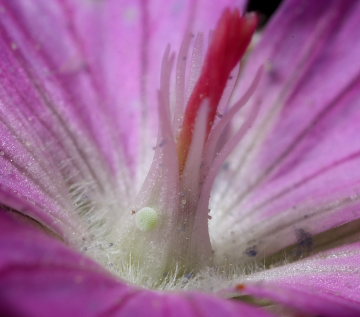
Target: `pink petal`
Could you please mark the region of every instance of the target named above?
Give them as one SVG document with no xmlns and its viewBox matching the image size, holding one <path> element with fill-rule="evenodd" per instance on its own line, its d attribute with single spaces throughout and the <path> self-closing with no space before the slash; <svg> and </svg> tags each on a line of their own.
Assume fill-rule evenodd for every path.
<svg viewBox="0 0 360 317">
<path fill-rule="evenodd" d="M 267 215 L 275 214 L 277 210 L 288 208 L 293 205 L 301 204 L 309 197 L 330 197 L 346 187 L 346 194 L 357 188 L 360 180 L 360 170 L 355 168 L 360 157 L 360 141 L 357 137 L 357 125 L 360 115 L 358 104 L 360 97 L 358 90 L 360 83 L 360 62 L 357 57 L 360 53 L 360 44 L 352 40 L 355 35 L 355 29 L 360 26 L 358 18 L 360 7 L 359 3 L 355 1 L 348 1 L 346 5 L 335 2 L 322 16 L 322 24 L 327 19 L 331 19 L 320 44 L 312 54 L 310 64 L 294 88 L 261 152 L 262 167 L 264 172 L 276 161 L 276 167 L 267 177 L 266 183 L 254 194 L 256 201 L 270 200 L 270 205 L 266 205 Z M 311 8 L 312 13 L 322 6 L 319 2 L 319 6 L 308 5 L 309 9 L 302 13 L 306 15 Z M 276 54 L 284 56 L 292 56 L 286 49 L 282 52 L 278 50 Z M 280 203 L 274 202 L 285 195 L 286 189 L 286 196 Z M 292 33 L 291 27 L 296 21 L 286 28 Z M 292 48 L 291 43 L 284 43 L 288 47 Z M 313 25 L 313 36 L 317 26 Z M 296 37 L 302 37 L 297 32 Z M 295 9 L 289 6 L 288 10 Z M 272 71 L 276 71 L 275 65 Z"/>
<path fill-rule="evenodd" d="M 218 316 L 223 313 L 232 316 L 272 316 L 267 313 L 245 304 L 215 298 L 207 295 L 197 294 L 168 294 L 136 289 L 126 285 L 116 279 L 92 261 L 73 251 L 58 240 L 44 233 L 38 225 L 22 216 L 0 209 L 0 315 L 9 316 L 130 316 L 138 315 L 155 316 L 209 316 Z"/>
<path fill-rule="evenodd" d="M 58 316 L 72 315 L 96 316 L 114 305 L 134 291 L 127 286 L 118 282 L 95 263 L 81 255 L 76 253 L 57 240 L 47 235 L 36 225 L 21 216 L 0 210 L 0 282 L 1 286 L 0 295 L 0 314 L 10 316 L 47 316 L 51 315 Z"/>
<path fill-rule="evenodd" d="M 347 246 L 327 251 L 308 259 L 259 273 L 250 278 L 248 283 L 239 286 L 236 288 L 246 294 L 268 299 L 299 311 L 313 315 L 330 316 L 358 316 L 360 313 L 360 280 L 358 264 L 360 260 L 360 243 L 355 243 Z"/>
<path fill-rule="evenodd" d="M 69 197 L 69 186 L 80 181 L 91 180 L 101 187 L 102 179 L 110 170 L 104 162 L 104 155 L 109 159 L 108 164 L 114 160 L 117 152 L 106 153 L 105 148 L 109 141 L 105 139 L 106 129 L 98 129 L 95 125 L 106 126 L 103 115 L 96 103 L 97 97 L 91 86 L 90 78 L 84 68 L 77 68 L 69 70 L 65 67 L 69 60 L 78 54 L 78 49 L 70 35 L 66 22 L 57 6 L 47 6 L 40 1 L 35 5 L 27 5 L 22 0 L 3 3 L 1 9 L 1 35 L 0 40 L 1 64 L 0 107 L 1 117 L 0 130 L 2 143 L 0 161 L 2 173 L 0 195 L 2 203 L 32 216 L 62 234 L 60 227 L 69 227 L 73 230 L 77 225 L 75 219 L 69 220 L 73 207 Z"/>
<path fill-rule="evenodd" d="M 185 294 L 173 295 L 151 292 L 143 292 L 128 301 L 125 306 L 115 313 L 115 316 L 117 312 L 120 316 L 179 316 L 215 316 L 254 316 L 258 317 L 267 316 L 273 316 L 273 315 L 265 311 L 240 302 L 239 303 L 229 300 L 221 299 L 202 294 Z"/>
<path fill-rule="evenodd" d="M 241 246 L 241 255 L 249 247 L 256 244 L 259 258 L 298 241 L 298 230 L 304 230 L 311 236 L 359 218 L 358 213 L 360 176 L 359 162 L 360 156 L 360 141 L 358 137 L 360 72 L 360 42 L 355 40 L 359 26 L 360 2 L 354 1 L 289 1 L 284 3 L 264 32 L 262 40 L 249 59 L 244 82 L 252 78 L 260 65 L 268 66 L 268 71 L 253 102 L 261 102 L 262 108 L 257 131 L 264 134 L 255 140 L 256 127 L 254 133 L 231 163 L 237 176 L 229 173 L 229 193 L 228 214 L 236 218 L 235 226 L 233 218 L 228 217 L 227 230 L 222 227 L 218 231 L 229 232 L 229 228 L 242 234 L 242 241 L 246 240 L 249 244 Z"/>
</svg>

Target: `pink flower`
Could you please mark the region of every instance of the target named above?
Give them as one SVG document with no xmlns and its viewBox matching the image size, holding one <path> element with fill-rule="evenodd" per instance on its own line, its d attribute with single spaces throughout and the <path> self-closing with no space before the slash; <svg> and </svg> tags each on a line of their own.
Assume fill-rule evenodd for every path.
<svg viewBox="0 0 360 317">
<path fill-rule="evenodd" d="M 360 316 L 359 232 L 360 139 L 358 135 L 360 115 L 360 40 L 360 3 L 355 0 L 288 0 L 283 3 L 264 31 L 256 35 L 248 48 L 257 24 L 256 14 L 240 15 L 244 1 L 118 0 L 0 0 L 0 315 L 9 316 L 185 316 L 237 316 L 310 315 L 333 316 Z"/>
</svg>

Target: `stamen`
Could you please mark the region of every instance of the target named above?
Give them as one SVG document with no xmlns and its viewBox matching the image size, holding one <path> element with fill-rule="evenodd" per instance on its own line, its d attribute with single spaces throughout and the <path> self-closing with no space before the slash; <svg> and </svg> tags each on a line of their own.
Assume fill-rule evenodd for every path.
<svg viewBox="0 0 360 317">
<path fill-rule="evenodd" d="M 180 48 L 176 65 L 176 79 L 175 94 L 176 100 L 174 112 L 174 120 L 176 125 L 178 125 L 178 122 L 176 122 L 181 116 L 184 110 L 185 96 L 184 92 L 186 83 L 186 68 L 189 50 L 191 42 L 192 37 L 189 35 L 184 38 L 184 39 Z"/>
<path fill-rule="evenodd" d="M 228 126 L 231 120 L 232 120 L 236 113 L 238 113 L 242 107 L 244 107 L 254 93 L 256 88 L 260 81 L 263 71 L 263 67 L 260 67 L 256 74 L 254 79 L 251 83 L 249 87 L 244 94 L 229 110 L 213 128 L 208 136 L 208 140 L 204 157 L 207 158 L 213 158 L 220 139 L 225 130 Z"/>
<path fill-rule="evenodd" d="M 204 153 L 204 170 L 205 174 L 202 177 L 203 181 L 198 210 L 204 209 L 208 205 L 211 189 L 221 167 L 229 155 L 241 141 L 253 124 L 258 114 L 258 106 L 252 107 L 249 114 L 247 116 L 245 121 L 235 134 L 221 146 L 217 153 L 216 152 L 219 139 L 222 134 L 234 116 L 247 102 L 254 92 L 261 78 L 263 68 L 261 67 L 258 71 L 253 81 L 241 99 L 233 105 L 227 113 L 223 116 L 218 124 L 210 132 Z"/>
<path fill-rule="evenodd" d="M 204 34 L 200 33 L 195 36 L 193 46 L 192 53 L 189 70 L 186 78 L 187 82 L 185 93 L 186 98 L 185 100 L 186 104 L 188 103 L 192 93 L 199 78 L 201 74 L 202 66 L 204 59 L 204 47 L 205 45 Z"/>
<path fill-rule="evenodd" d="M 180 173 L 182 173 L 189 150 L 192 138 L 195 121 L 200 107 L 206 98 L 209 100 L 209 110 L 207 130 L 207 134 L 209 133 L 214 121 L 219 103 L 227 82 L 230 73 L 240 60 L 249 44 L 257 23 L 257 19 L 256 15 L 252 14 L 242 17 L 238 10 L 226 10 L 221 18 L 215 31 L 207 53 L 203 70 L 191 96 L 187 106 L 178 142 L 178 151 L 180 166 Z"/>
</svg>

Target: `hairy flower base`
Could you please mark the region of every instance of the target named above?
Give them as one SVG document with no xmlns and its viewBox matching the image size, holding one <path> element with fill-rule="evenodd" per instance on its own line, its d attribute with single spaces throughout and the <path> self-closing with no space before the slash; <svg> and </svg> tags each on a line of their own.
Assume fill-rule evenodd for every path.
<svg viewBox="0 0 360 317">
<path fill-rule="evenodd" d="M 196 290 L 216 293 L 222 290 L 238 287 L 238 281 L 248 283 L 267 276 L 266 272 L 270 269 L 275 270 L 280 277 L 284 263 L 296 265 L 299 260 L 337 247 L 346 241 L 356 240 L 358 236 L 357 229 L 359 225 L 359 221 L 322 233 L 315 236 L 310 236 L 304 232 L 299 233 L 299 241 L 261 261 L 247 259 L 242 262 L 235 262 L 230 259 L 224 258 L 222 263 L 214 263 L 196 270 L 189 270 L 190 266 L 182 266 L 180 262 L 161 268 L 160 272 L 153 269 L 159 268 L 158 257 L 147 258 L 145 263 L 141 253 L 129 248 L 127 254 L 123 253 L 124 249 L 121 245 L 106 241 L 93 246 L 85 252 L 95 258 L 107 268 L 122 279 L 130 283 L 152 289 L 165 290 Z M 250 259 L 253 255 L 254 250 L 249 249 Z M 157 250 L 157 255 L 161 257 L 161 250 Z M 235 297 L 239 295 L 234 294 L 225 296 Z M 154 266 L 146 266 L 152 262 Z M 135 241 L 129 241 L 133 246 Z M 325 269 L 319 268 L 323 273 Z"/>
</svg>

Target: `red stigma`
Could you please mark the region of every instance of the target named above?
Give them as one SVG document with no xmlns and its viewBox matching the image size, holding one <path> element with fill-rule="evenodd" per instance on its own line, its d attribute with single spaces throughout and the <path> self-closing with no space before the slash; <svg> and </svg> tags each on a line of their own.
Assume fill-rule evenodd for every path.
<svg viewBox="0 0 360 317">
<path fill-rule="evenodd" d="M 178 142 L 178 148 L 180 168 L 180 172 L 183 171 L 191 142 L 195 123 L 200 107 L 206 99 L 209 103 L 209 109 L 207 127 L 207 135 L 208 135 L 214 122 L 219 103 L 231 72 L 241 59 L 245 52 L 250 42 L 257 25 L 258 20 L 256 14 L 249 14 L 241 17 L 239 10 L 234 10 L 226 9 L 222 15 L 213 34 L 212 40 L 208 49 L 203 68 L 200 76 L 191 95 L 188 103 L 186 107 L 184 118 Z"/>
</svg>

